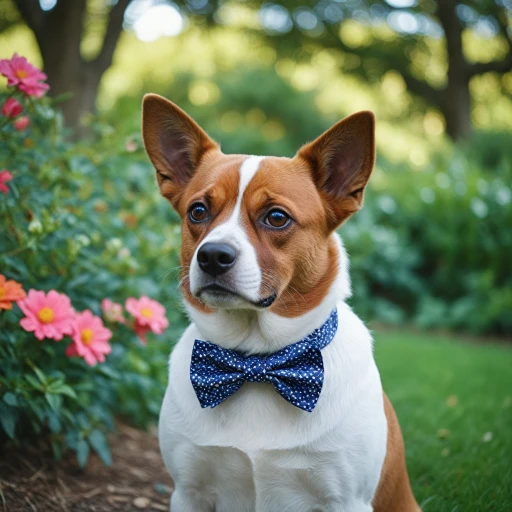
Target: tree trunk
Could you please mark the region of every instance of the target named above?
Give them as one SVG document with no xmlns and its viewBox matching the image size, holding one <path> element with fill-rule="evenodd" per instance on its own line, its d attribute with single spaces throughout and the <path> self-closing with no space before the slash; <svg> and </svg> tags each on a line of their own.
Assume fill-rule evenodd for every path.
<svg viewBox="0 0 512 512">
<path fill-rule="evenodd" d="M 117 0 L 108 15 L 107 28 L 99 55 L 93 61 L 83 61 L 80 48 L 87 5 L 87 0 L 59 0 L 53 9 L 44 13 L 40 8 L 38 0 L 15 0 L 19 10 L 27 23 L 34 33 L 41 53 L 50 88 L 50 95 L 57 96 L 64 94 L 72 94 L 72 97 L 64 101 L 61 105 L 66 123 L 77 130 L 77 135 L 83 134 L 83 129 L 80 125 L 80 119 L 83 114 L 95 111 L 95 104 L 100 82 L 103 74 L 112 63 L 112 59 L 122 28 L 124 13 L 131 0 Z"/>
<path fill-rule="evenodd" d="M 35 33 L 42 57 L 50 88 L 49 94 L 55 97 L 66 93 L 74 95 L 60 104 L 67 126 L 79 127 L 80 114 L 84 112 L 88 79 L 85 70 L 85 64 L 81 56 L 80 48 L 83 26 L 83 19 L 86 7 L 86 0 L 74 0 L 70 2 L 61 0 L 57 2 L 55 8 L 44 14 L 44 23 Z M 87 105 L 87 110 L 91 111 L 94 107 L 94 102 Z"/>
<path fill-rule="evenodd" d="M 447 85 L 443 92 L 440 105 L 446 121 L 446 130 L 449 136 L 455 141 L 469 137 L 471 133 L 471 98 L 469 88 L 469 67 L 463 52 L 462 33 L 463 28 L 456 12 L 457 0 L 438 0 L 437 13 L 445 34 L 448 62 Z"/>
<path fill-rule="evenodd" d="M 95 111 L 97 94 L 102 75 L 100 70 L 86 63 L 78 61 L 74 64 L 72 68 L 53 55 L 45 55 L 43 52 L 44 69 L 48 77 L 48 81 L 51 85 L 50 92 L 52 96 L 56 97 L 62 94 L 71 94 L 72 96 L 64 101 L 59 105 L 62 110 L 67 125 L 75 128 L 79 132 L 83 131 L 80 126 L 80 120 L 84 113 L 90 113 Z"/>
<path fill-rule="evenodd" d="M 463 76 L 456 80 L 452 80 L 444 91 L 441 109 L 446 121 L 446 131 L 452 140 L 457 141 L 469 138 L 471 134 L 471 97 L 469 87 L 469 80 Z"/>
</svg>

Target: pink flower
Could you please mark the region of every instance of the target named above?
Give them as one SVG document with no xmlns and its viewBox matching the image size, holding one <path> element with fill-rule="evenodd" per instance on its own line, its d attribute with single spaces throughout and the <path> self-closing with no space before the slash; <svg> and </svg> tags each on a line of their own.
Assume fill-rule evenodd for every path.
<svg viewBox="0 0 512 512">
<path fill-rule="evenodd" d="M 47 79 L 47 76 L 34 66 L 27 62 L 26 57 L 21 57 L 16 52 L 11 59 L 0 59 L 0 73 L 6 77 L 8 86 L 16 86 L 28 96 L 41 97 L 49 88 L 48 84 L 40 82 Z"/>
<path fill-rule="evenodd" d="M 76 314 L 72 335 L 73 343 L 68 346 L 65 353 L 69 357 L 82 357 L 89 366 L 94 366 L 98 362 L 105 362 L 105 354 L 111 353 L 111 348 L 109 341 L 112 336 L 112 332 L 108 329 L 104 327 L 102 320 L 97 316 L 93 315 L 90 310 L 86 310 L 81 313 Z"/>
<path fill-rule="evenodd" d="M 28 116 L 22 116 L 20 117 L 14 121 L 14 128 L 18 131 L 23 131 L 27 128 L 30 123 L 30 120 Z"/>
<path fill-rule="evenodd" d="M 165 316 L 165 308 L 159 303 L 143 295 L 140 299 L 128 298 L 125 305 L 126 309 L 135 319 L 134 330 L 144 344 L 146 343 L 145 334 L 150 331 L 156 334 L 162 334 L 164 330 L 169 324 Z"/>
<path fill-rule="evenodd" d="M 12 180 L 13 176 L 8 170 L 4 169 L 0 171 L 0 192 L 2 192 L 6 195 L 9 191 L 9 189 L 5 182 Z"/>
<path fill-rule="evenodd" d="M 17 302 L 19 306 L 25 315 L 25 318 L 21 319 L 20 324 L 25 330 L 30 332 L 34 331 L 36 338 L 40 340 L 48 338 L 58 341 L 62 339 L 64 335 L 71 334 L 75 314 L 69 298 L 64 294 L 51 290 L 46 294 L 42 291 L 38 291 L 30 289 L 27 297 Z"/>
<path fill-rule="evenodd" d="M 3 106 L 1 111 L 2 115 L 7 117 L 14 118 L 21 114 L 23 108 L 20 102 L 13 98 L 8 98 L 5 102 Z"/>
<path fill-rule="evenodd" d="M 104 315 L 107 320 L 111 322 L 116 322 L 124 324 L 127 323 L 123 315 L 123 307 L 121 304 L 115 303 L 106 297 L 101 303 L 101 308 Z"/>
</svg>

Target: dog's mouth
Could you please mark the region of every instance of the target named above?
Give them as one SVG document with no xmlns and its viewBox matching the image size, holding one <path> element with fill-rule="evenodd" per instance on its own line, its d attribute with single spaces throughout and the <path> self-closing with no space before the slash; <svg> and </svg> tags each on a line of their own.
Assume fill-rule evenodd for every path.
<svg viewBox="0 0 512 512">
<path fill-rule="evenodd" d="M 246 297 L 242 294 L 222 285 L 215 283 L 211 283 L 200 288 L 195 294 L 199 299 L 208 301 L 208 298 L 213 298 L 216 303 L 223 303 L 227 304 L 231 303 L 233 298 L 237 298 L 257 308 L 268 308 L 273 304 L 277 297 L 277 293 L 275 292 L 268 296 L 258 301 L 254 301 Z"/>
</svg>

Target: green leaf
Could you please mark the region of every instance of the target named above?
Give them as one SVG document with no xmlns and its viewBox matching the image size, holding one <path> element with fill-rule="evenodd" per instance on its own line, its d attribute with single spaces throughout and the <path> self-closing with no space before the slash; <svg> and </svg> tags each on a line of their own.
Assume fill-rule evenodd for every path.
<svg viewBox="0 0 512 512">
<path fill-rule="evenodd" d="M 11 406 L 16 407 L 18 406 L 17 396 L 14 394 L 10 392 L 8 392 L 3 395 L 3 399 L 5 403 Z"/>
<path fill-rule="evenodd" d="M 43 408 L 36 403 L 35 401 L 31 400 L 27 402 L 31 410 L 32 410 L 39 421 L 43 423 L 45 415 Z"/>
<path fill-rule="evenodd" d="M 75 392 L 71 387 L 67 385 L 64 385 L 60 388 L 59 393 L 70 397 L 76 400 L 77 398 L 77 396 Z"/>
<path fill-rule="evenodd" d="M 8 436 L 12 439 L 14 438 L 16 424 L 18 419 L 18 413 L 17 409 L 11 407 L 0 402 L 0 423 L 3 429 Z"/>
<path fill-rule="evenodd" d="M 41 384 L 34 376 L 30 375 L 26 375 L 25 378 L 29 384 L 36 389 L 41 390 L 43 390 L 43 386 Z"/>
<path fill-rule="evenodd" d="M 41 370 L 34 366 L 33 369 L 40 381 L 43 385 L 46 385 L 47 383 L 47 378 L 46 376 Z"/>
<path fill-rule="evenodd" d="M 91 445 L 106 466 L 110 466 L 112 462 L 111 454 L 105 435 L 99 429 L 94 429 L 91 433 L 88 438 Z"/>
<path fill-rule="evenodd" d="M 61 396 L 49 393 L 45 393 L 45 397 L 48 403 L 53 410 L 58 413 L 60 408 L 62 404 L 62 398 Z"/>
<path fill-rule="evenodd" d="M 73 389 L 69 386 L 64 384 L 60 381 L 51 385 L 47 388 L 47 391 L 53 394 L 57 394 L 66 395 L 76 400 L 78 398 L 77 397 Z"/>
<path fill-rule="evenodd" d="M 53 433 L 59 433 L 61 430 L 61 423 L 58 415 L 50 411 L 49 410 L 47 414 L 48 422 L 48 426 Z"/>
<path fill-rule="evenodd" d="M 89 457 L 90 449 L 89 444 L 83 439 L 82 439 L 78 441 L 76 448 L 77 459 L 78 463 L 81 468 L 84 468 L 87 463 Z"/>
<path fill-rule="evenodd" d="M 104 365 L 98 365 L 97 370 L 98 373 L 103 375 L 114 380 L 120 380 L 120 373 L 108 365 L 106 364 L 102 364 Z"/>
</svg>

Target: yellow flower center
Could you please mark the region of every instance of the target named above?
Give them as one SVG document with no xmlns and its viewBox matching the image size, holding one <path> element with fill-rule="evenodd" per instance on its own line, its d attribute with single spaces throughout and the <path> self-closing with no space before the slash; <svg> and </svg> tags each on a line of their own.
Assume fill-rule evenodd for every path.
<svg viewBox="0 0 512 512">
<path fill-rule="evenodd" d="M 38 315 L 38 319 L 43 323 L 51 323 L 54 318 L 54 313 L 52 309 L 48 307 L 44 307 L 39 311 Z"/>
<path fill-rule="evenodd" d="M 151 318 L 153 314 L 152 310 L 148 308 L 143 308 L 141 309 L 141 313 L 144 317 L 148 318 Z"/>
<path fill-rule="evenodd" d="M 17 70 L 15 73 L 15 76 L 16 74 L 17 78 L 22 79 L 28 76 L 28 73 L 26 71 L 22 70 Z"/>
<path fill-rule="evenodd" d="M 0 299 L 4 297 L 5 293 L 5 291 L 3 287 L 0 287 Z"/>
<path fill-rule="evenodd" d="M 88 345 L 92 342 L 94 334 L 92 330 L 93 329 L 86 328 L 81 331 L 81 339 L 84 344 Z"/>
</svg>

